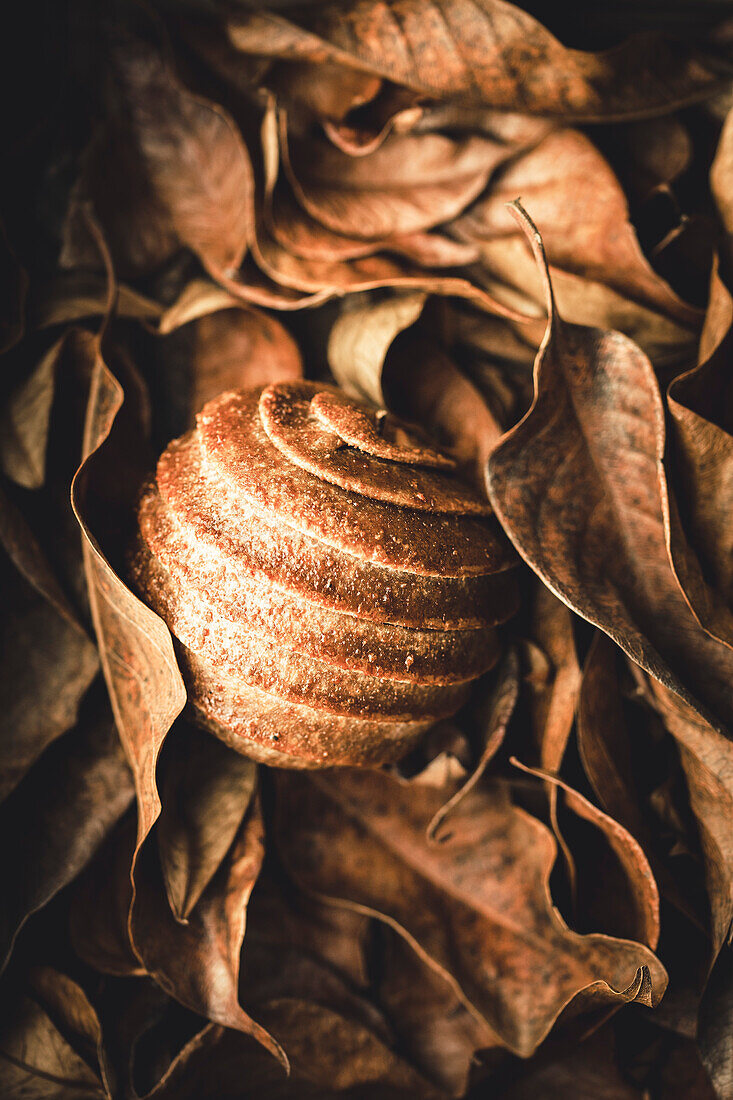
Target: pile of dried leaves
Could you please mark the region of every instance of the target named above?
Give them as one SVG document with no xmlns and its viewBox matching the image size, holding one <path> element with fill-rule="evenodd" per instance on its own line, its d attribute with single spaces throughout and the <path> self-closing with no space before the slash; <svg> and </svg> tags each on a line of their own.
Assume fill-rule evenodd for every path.
<svg viewBox="0 0 733 1100">
<path fill-rule="evenodd" d="M 0 675 L 0 1096 L 31 1098 L 508 1097 L 699 1100 L 733 1097 L 733 971 L 727 940 L 733 912 L 733 174 L 732 33 L 722 3 L 574 5 L 574 15 L 500 0 L 330 0 L 298 5 L 56 2 L 20 5 L 13 96 L 5 96 L 0 413 L 3 668 Z M 132 498 L 156 454 L 221 389 L 301 376 L 329 378 L 426 426 L 484 485 L 518 557 L 523 609 L 503 630 L 503 658 L 455 721 L 440 724 L 400 769 L 290 774 L 256 766 L 180 718 L 186 696 L 167 628 L 121 580 Z"/>
</svg>

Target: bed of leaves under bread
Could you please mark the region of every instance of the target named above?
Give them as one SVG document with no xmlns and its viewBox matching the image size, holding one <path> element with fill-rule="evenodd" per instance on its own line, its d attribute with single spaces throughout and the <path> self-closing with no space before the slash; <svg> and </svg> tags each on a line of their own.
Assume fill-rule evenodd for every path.
<svg viewBox="0 0 733 1100">
<path fill-rule="evenodd" d="M 0 1091 L 2 1098 L 208 1100 L 301 1097 L 577 1097 L 598 1100 L 723 1100 L 733 1094 L 733 977 L 727 940 L 733 911 L 733 155 L 733 32 L 726 3 L 514 6 L 501 0 L 329 0 L 314 4 L 62 2 L 24 5 L 14 46 L 17 95 L 5 100 L 0 401 L 0 516 L 3 658 L 0 680 Z M 180 717 L 186 698 L 167 627 L 120 580 L 132 498 L 157 453 L 221 389 L 304 375 L 338 383 L 425 426 L 481 480 L 521 561 L 523 610 L 503 631 L 503 660 L 453 722 L 441 724 L 399 769 L 289 774 L 256 767 Z M 531 220 L 506 208 L 518 198 Z"/>
</svg>

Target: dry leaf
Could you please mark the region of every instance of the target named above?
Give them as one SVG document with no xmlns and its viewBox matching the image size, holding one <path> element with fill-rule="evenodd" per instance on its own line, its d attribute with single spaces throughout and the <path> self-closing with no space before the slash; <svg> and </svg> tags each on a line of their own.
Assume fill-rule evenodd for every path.
<svg viewBox="0 0 733 1100">
<path fill-rule="evenodd" d="M 656 35 L 636 36 L 610 52 L 595 54 L 567 49 L 529 14 L 503 0 L 428 0 L 403 0 L 396 11 L 376 0 L 367 0 L 350 10 L 337 3 L 324 3 L 288 22 L 283 16 L 262 12 L 235 18 L 227 28 L 230 41 L 244 52 L 272 57 L 341 61 L 436 98 L 450 97 L 464 103 L 586 120 L 637 117 L 659 112 L 713 93 L 725 83 L 725 65 L 712 54 L 693 57 L 681 43 Z M 526 72 L 532 71 L 532 81 L 523 78 Z"/>
<path fill-rule="evenodd" d="M 733 655 L 708 637 L 699 627 L 682 597 L 667 556 L 665 532 L 669 506 L 663 468 L 664 418 L 657 384 L 649 361 L 631 341 L 618 333 L 565 324 L 557 315 L 548 282 L 550 321 L 536 364 L 534 404 L 521 423 L 504 437 L 489 459 L 489 493 L 496 512 L 519 552 L 558 596 L 578 613 L 606 631 L 633 659 L 681 695 L 717 712 L 723 723 L 733 716 L 727 684 L 733 669 Z M 539 235 L 522 211 L 521 220 L 528 228 L 540 265 L 544 262 Z"/>
<path fill-rule="evenodd" d="M 3 549 L 0 576 L 5 614 L 3 624 L 4 677 L 0 683 L 0 734 L 3 746 L 3 757 L 0 766 L 0 798 L 5 797 L 17 784 L 45 748 L 74 724 L 77 718 L 81 701 L 99 667 L 98 657 L 91 641 L 78 622 L 41 549 L 21 514 L 8 498 L 0 495 L 0 543 Z"/>
<path fill-rule="evenodd" d="M 441 792 L 374 772 L 342 771 L 339 778 L 284 776 L 279 784 L 279 844 L 291 875 L 309 889 L 384 920 L 405 938 L 425 962 L 450 982 L 467 1009 L 492 1030 L 503 1045 L 525 1057 L 541 1042 L 563 1010 L 576 1013 L 590 1006 L 621 1004 L 638 998 L 647 1004 L 656 1003 L 667 981 L 655 956 L 639 945 L 595 935 L 584 937 L 570 931 L 552 905 L 547 883 L 555 855 L 554 841 L 540 822 L 512 806 L 501 787 L 474 789 L 451 817 L 451 834 L 439 845 L 429 844 L 424 831 L 441 804 Z"/>
<path fill-rule="evenodd" d="M 256 786 L 256 764 L 231 752 L 216 740 L 183 723 L 178 723 L 161 762 L 162 776 L 160 783 L 162 810 L 156 831 L 164 880 L 172 912 L 180 921 L 186 921 L 222 862 L 240 826 Z"/>
<path fill-rule="evenodd" d="M 711 282 L 711 298 L 701 346 L 703 360 L 700 365 L 676 378 L 669 386 L 667 398 L 672 420 L 673 462 L 679 474 L 677 500 L 680 510 L 679 523 L 673 523 L 670 534 L 670 552 L 678 579 L 699 622 L 719 639 L 733 646 L 733 549 L 729 520 L 733 501 L 733 391 L 730 387 L 730 366 L 733 353 L 733 299 L 716 271 Z"/>
<path fill-rule="evenodd" d="M 518 271 L 513 273 L 506 239 L 517 235 L 506 216 L 506 203 L 520 196 L 542 232 L 550 269 L 558 268 L 602 285 L 681 324 L 694 328 L 701 321 L 698 311 L 682 301 L 651 267 L 641 250 L 621 186 L 599 150 L 579 131 L 566 129 L 552 132 L 535 148 L 528 151 L 499 173 L 485 194 L 453 227 L 460 240 L 480 243 L 484 264 L 521 288 Z"/>
</svg>

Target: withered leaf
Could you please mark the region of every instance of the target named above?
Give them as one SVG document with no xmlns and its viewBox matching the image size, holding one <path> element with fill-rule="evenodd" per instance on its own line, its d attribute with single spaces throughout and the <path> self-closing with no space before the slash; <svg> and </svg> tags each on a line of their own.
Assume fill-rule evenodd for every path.
<svg viewBox="0 0 733 1100">
<path fill-rule="evenodd" d="M 133 946 L 148 972 L 168 994 L 201 1016 L 251 1035 L 287 1067 L 287 1058 L 275 1039 L 241 1007 L 238 997 L 240 955 L 245 932 L 248 901 L 260 870 L 264 851 L 263 829 L 259 800 L 255 799 L 251 804 L 225 858 L 189 913 L 185 924 L 177 921 L 171 911 L 157 864 L 157 854 L 149 843 L 139 851 L 134 895 L 130 915 L 130 933 Z"/>
<path fill-rule="evenodd" d="M 387 353 L 395 338 L 416 322 L 422 313 L 427 298 L 423 292 L 397 294 L 380 302 L 372 302 L 342 310 L 331 331 L 328 346 L 328 359 L 330 368 L 340 386 L 351 394 L 380 406 L 384 405 L 385 399 L 382 387 L 382 374 Z"/>
<path fill-rule="evenodd" d="M 76 722 L 81 701 L 99 667 L 96 650 L 75 616 L 36 540 L 19 511 L 3 493 L 0 497 L 0 584 L 2 588 L 4 613 L 2 634 L 4 674 L 0 683 L 0 734 L 4 756 L 0 765 L 0 799 L 4 798 L 17 784 L 42 751 Z"/>
<path fill-rule="evenodd" d="M 86 994 L 80 985 L 66 974 L 47 965 L 33 967 L 28 974 L 28 986 L 33 998 L 44 1010 L 59 1032 L 94 1072 L 98 1067 L 98 1052 L 101 1041 L 101 1031 L 99 1019 Z"/>
<path fill-rule="evenodd" d="M 700 623 L 717 637 L 733 646 L 733 547 L 729 519 L 733 502 L 733 389 L 730 385 L 730 366 L 733 353 L 733 300 L 718 273 L 714 272 L 711 285 L 711 296 L 701 347 L 704 357 L 699 365 L 673 380 L 668 389 L 668 404 L 672 420 L 673 461 L 679 474 L 677 499 L 680 511 L 679 522 L 673 522 L 670 534 L 670 552 L 677 576 Z"/>
<path fill-rule="evenodd" d="M 11 1100 L 88 1100 L 92 1097 L 103 1097 L 105 1093 L 98 1078 L 61 1035 L 42 1008 L 28 995 L 19 998 L 14 1014 L 0 1023 L 0 1086 L 3 1096 Z"/>
<path fill-rule="evenodd" d="M 606 160 L 588 137 L 576 130 L 562 129 L 553 132 L 497 174 L 484 196 L 454 224 L 459 239 L 479 242 L 484 263 L 516 286 L 522 287 L 521 269 L 513 268 L 514 258 L 527 252 L 520 234 L 508 223 L 505 204 L 519 195 L 541 229 L 549 265 L 607 286 L 629 299 L 693 328 L 701 322 L 699 312 L 681 300 L 661 277 L 654 272 L 643 253 L 629 217 L 628 205 L 620 184 Z"/>
<path fill-rule="evenodd" d="M 728 113 L 724 124 L 715 158 L 711 169 L 710 178 L 711 188 L 716 201 L 723 224 L 728 234 L 733 235 L 733 188 L 731 184 L 731 178 L 733 174 L 733 110 Z"/>
<path fill-rule="evenodd" d="M 279 845 L 290 873 L 309 890 L 378 917 L 404 936 L 424 961 L 447 980 L 470 1012 L 489 1027 L 507 1048 L 527 1057 L 545 1037 L 562 1011 L 580 1012 L 590 1004 L 610 1006 L 636 1000 L 655 1004 L 666 984 L 665 971 L 647 948 L 600 935 L 581 936 L 569 930 L 553 907 L 547 885 L 556 850 L 550 834 L 540 822 L 513 806 L 501 786 L 473 790 L 451 817 L 451 834 L 439 845 L 429 843 L 424 831 L 442 802 L 442 792 L 379 773 L 348 770 L 337 777 L 288 775 L 280 778 L 278 807 Z"/>
<path fill-rule="evenodd" d="M 371 155 L 355 158 L 343 153 L 327 142 L 315 146 L 312 141 L 302 147 L 290 141 L 283 125 L 282 144 L 284 165 L 298 202 L 317 221 L 333 232 L 366 240 L 387 241 L 431 228 L 455 217 L 482 191 L 491 173 L 512 151 L 512 147 L 480 137 L 470 137 L 458 140 L 438 134 L 392 135 Z"/>
<path fill-rule="evenodd" d="M 561 1048 L 552 1055 L 538 1058 L 523 1066 L 512 1066 L 511 1078 L 507 1089 L 503 1094 L 506 1100 L 564 1100 L 569 1095 L 598 1100 L 642 1100 L 644 1093 L 626 1078 L 619 1064 L 612 1029 L 607 1026 L 569 1051 Z"/>
<path fill-rule="evenodd" d="M 268 1024 L 292 1053 L 292 1072 L 286 1078 L 281 1067 L 250 1039 L 231 1031 L 210 1026 L 193 1039 L 181 1053 L 158 1087 L 145 1100 L 212 1100 L 235 1096 L 240 1100 L 333 1100 L 339 1097 L 366 1100 L 377 1093 L 394 1100 L 438 1100 L 444 1094 L 431 1085 L 410 1065 L 389 1048 L 381 1038 L 362 1024 L 328 1006 L 297 998 L 281 998 L 271 1002 L 266 1009 Z"/>
<path fill-rule="evenodd" d="M 104 315 L 108 307 L 108 290 L 106 278 L 95 271 L 79 269 L 61 272 L 49 283 L 41 286 L 36 292 L 31 303 L 32 320 L 38 328 L 49 328 L 59 325 L 67 325 L 90 318 Z M 116 315 L 154 324 L 160 317 L 164 308 L 158 303 L 124 284 L 117 287 Z"/>
<path fill-rule="evenodd" d="M 227 114 L 212 103 L 189 94 L 181 86 L 160 54 L 139 42 L 129 43 L 115 54 L 114 63 L 118 78 L 117 92 L 140 163 L 142 179 L 154 203 L 164 214 L 178 240 L 197 254 L 208 269 L 236 270 L 244 259 L 253 221 L 253 189 L 250 165 L 236 127 Z M 147 206 L 140 209 L 139 221 L 147 218 Z"/>
<path fill-rule="evenodd" d="M 728 686 L 733 669 L 733 654 L 703 632 L 690 612 L 673 573 L 666 549 L 668 498 L 663 466 L 664 420 L 660 395 L 651 365 L 638 347 L 619 333 L 565 324 L 557 314 L 548 281 L 549 326 L 536 362 L 534 404 L 522 421 L 504 437 L 489 459 L 489 493 L 496 512 L 517 549 L 551 589 L 576 612 L 602 628 L 637 662 L 680 694 L 714 710 L 723 723 L 733 716 Z M 544 263 L 540 235 L 521 212 L 540 264 Z"/>
<path fill-rule="evenodd" d="M 63 336 L 48 349 L 36 366 L 8 398 L 0 414 L 0 467 L 7 477 L 27 489 L 37 489 L 43 485 L 45 475 L 46 449 L 52 405 L 54 396 L 56 366 L 67 336 Z"/>
<path fill-rule="evenodd" d="M 154 349 L 158 363 L 160 400 L 165 402 L 168 422 L 178 431 L 193 426 L 195 415 L 207 402 L 226 390 L 262 386 L 271 382 L 302 377 L 302 364 L 299 350 L 293 339 L 278 320 L 252 307 L 244 308 L 238 303 L 211 309 L 217 302 L 209 296 L 207 313 L 178 327 L 182 314 L 176 316 L 176 331 Z M 172 312 L 167 310 L 165 320 L 172 321 Z"/>
<path fill-rule="evenodd" d="M 480 754 L 475 765 L 466 779 L 439 809 L 429 823 L 427 833 L 429 839 L 440 838 L 438 831 L 446 819 L 478 783 L 495 755 L 503 743 L 508 725 L 514 711 L 519 693 L 519 660 L 515 649 L 510 647 L 497 673 L 496 681 L 489 696 L 480 708 L 481 737 Z"/>
<path fill-rule="evenodd" d="M 239 16 L 227 27 L 230 40 L 244 52 L 274 57 L 348 62 L 435 98 L 454 98 L 463 103 L 585 120 L 636 117 L 656 113 L 712 93 L 725 82 L 725 63 L 722 57 L 694 55 L 681 43 L 659 35 L 637 36 L 606 53 L 596 54 L 568 49 L 528 13 L 502 0 L 404 0 L 395 11 L 377 0 L 366 0 L 350 10 L 332 1 L 293 15 L 291 23 L 278 14 L 259 12 L 250 16 Z M 524 78 L 531 71 L 532 81 Z"/>
<path fill-rule="evenodd" d="M 5 965 L 18 932 L 30 915 L 46 904 L 81 872 L 129 806 L 133 796 L 132 779 L 108 710 L 101 700 L 89 700 L 78 726 L 50 747 L 27 776 L 0 808 L 0 826 L 8 840 L 3 848 L 0 870 L 4 884 L 5 899 L 0 918 L 0 967 Z"/>
<path fill-rule="evenodd" d="M 730 738 L 711 727 L 685 701 L 674 694 L 664 684 L 650 681 L 652 692 L 664 721 L 679 743 L 681 763 L 687 782 L 691 807 L 697 822 L 704 856 L 709 904 L 712 947 L 711 963 L 728 936 L 733 918 L 733 837 L 730 827 L 733 810 L 733 743 Z"/>
<path fill-rule="evenodd" d="M 538 647 L 546 663 L 541 674 L 529 676 L 531 690 L 530 705 L 534 744 L 541 767 L 552 772 L 559 771 L 573 722 L 580 688 L 581 675 L 577 656 L 571 615 L 566 607 L 541 584 L 535 590 L 532 601 L 530 627 L 532 643 Z"/>
<path fill-rule="evenodd" d="M 657 679 L 654 688 L 667 710 L 667 722 L 681 744 L 693 805 L 703 835 L 717 944 L 731 916 L 731 856 L 722 823 L 729 813 L 731 772 L 729 738 L 708 724 L 706 716 L 720 729 L 731 720 L 730 684 L 733 673 L 733 651 L 700 628 L 682 594 L 667 553 L 669 505 L 663 465 L 664 421 L 660 395 L 650 364 L 637 347 L 619 334 L 567 325 L 558 316 L 550 292 L 548 331 L 536 364 L 534 405 L 521 423 L 505 436 L 488 463 L 490 496 L 502 523 L 520 552 L 545 581 L 570 607 L 605 631 L 638 664 Z M 543 262 L 539 233 L 530 227 L 539 262 Z"/>
<path fill-rule="evenodd" d="M 387 1012 L 403 1049 L 424 1075 L 447 1091 L 452 1096 L 464 1096 L 476 1065 L 478 1053 L 498 1047 L 498 1040 L 489 1027 L 469 1012 L 448 981 L 444 980 L 439 973 L 425 966 L 406 941 L 388 927 L 383 927 L 382 932 L 384 959 L 380 972 L 377 997 Z"/>
<path fill-rule="evenodd" d="M 187 920 L 222 861 L 240 827 L 256 785 L 256 764 L 232 752 L 215 739 L 183 723 L 179 723 L 170 738 L 160 763 L 161 776 L 159 780 L 162 808 L 156 831 L 164 881 L 173 914 L 181 921 Z"/>
<path fill-rule="evenodd" d="M 405 419 L 421 424 L 445 447 L 453 452 L 461 464 L 483 484 L 483 470 L 489 451 L 500 435 L 500 429 L 492 412 L 470 379 L 460 371 L 432 334 L 417 324 L 423 313 L 426 297 L 423 293 L 398 294 L 381 301 L 344 309 L 334 325 L 328 341 L 328 363 L 338 381 L 347 391 L 380 405 L 387 405 Z"/>
<path fill-rule="evenodd" d="M 101 496 L 109 508 L 124 509 L 124 487 L 119 479 L 119 448 L 136 447 L 136 460 L 144 459 L 145 449 L 140 450 L 139 429 L 121 386 L 103 360 L 98 340 L 87 333 L 79 350 L 93 363 L 92 384 L 87 414 L 84 450 L 86 457 L 73 481 L 72 502 L 83 533 L 84 558 L 90 599 L 102 664 L 120 736 L 133 769 L 138 802 L 138 835 L 140 844 L 161 812 L 155 777 L 156 760 L 168 729 L 186 702 L 186 693 L 175 659 L 170 633 L 160 618 L 131 593 L 106 559 L 87 517 L 90 495 Z"/>
<path fill-rule="evenodd" d="M 615 857 L 624 878 L 625 890 L 621 891 L 608 870 L 608 860 L 599 860 L 594 852 L 595 865 L 593 870 L 598 872 L 601 888 L 595 893 L 599 903 L 597 917 L 607 933 L 644 943 L 653 950 L 657 948 L 660 927 L 659 896 L 656 882 L 643 849 L 625 828 L 561 779 L 542 769 L 527 768 L 514 759 L 513 763 L 524 771 L 544 779 L 548 785 L 563 793 L 566 805 L 575 814 L 592 825 L 605 837 L 608 847 Z M 615 904 L 618 893 L 622 893 L 620 904 Z"/>
<path fill-rule="evenodd" d="M 145 972 L 130 943 L 128 921 L 132 898 L 132 884 L 130 874 L 135 848 L 137 828 L 135 812 L 125 816 L 116 829 L 111 832 L 89 865 L 74 883 L 70 891 L 69 922 L 70 941 L 78 957 L 100 974 L 120 976 L 141 975 Z"/>
</svg>

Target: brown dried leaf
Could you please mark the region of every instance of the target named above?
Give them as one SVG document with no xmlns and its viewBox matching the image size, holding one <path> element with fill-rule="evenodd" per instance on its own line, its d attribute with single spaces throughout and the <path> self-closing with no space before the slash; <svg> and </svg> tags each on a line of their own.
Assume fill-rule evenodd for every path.
<svg viewBox="0 0 733 1100">
<path fill-rule="evenodd" d="M 626 828 L 640 843 L 649 861 L 662 894 L 694 923 L 700 925 L 705 916 L 699 913 L 683 882 L 668 862 L 668 846 L 659 835 L 659 821 L 651 811 L 648 792 L 656 777 L 648 757 L 635 758 L 633 750 L 641 748 L 638 728 L 631 729 L 624 710 L 619 681 L 618 660 L 621 656 L 616 646 L 601 631 L 596 631 L 584 664 L 577 720 L 577 746 L 585 773 L 601 805 L 611 817 Z M 684 843 L 687 838 L 681 832 L 677 834 L 677 843 Z"/>
<path fill-rule="evenodd" d="M 22 846 L 12 842 L 4 846 L 0 867 L 6 898 L 0 921 L 0 967 L 4 966 L 18 933 L 30 915 L 38 911 L 82 871 L 134 798 L 132 779 L 107 708 L 98 701 L 87 706 L 78 726 L 55 743 L 40 759 L 30 773 L 0 808 L 0 826 L 5 837 L 23 837 Z"/>
<path fill-rule="evenodd" d="M 0 799 L 7 796 L 45 749 L 76 722 L 81 701 L 98 669 L 96 649 L 78 622 L 37 542 L 20 513 L 2 493 L 0 497 L 0 583 L 3 593 L 3 676 L 0 680 L 0 734 L 4 755 L 0 766 Z"/>
<path fill-rule="evenodd" d="M 143 975 L 145 971 L 132 949 L 129 936 L 128 921 L 132 898 L 130 871 L 134 856 L 137 830 L 136 815 L 132 813 L 111 833 L 89 865 L 72 886 L 69 911 L 69 929 L 71 943 L 77 955 L 89 966 L 101 974 L 119 976 Z"/>
<path fill-rule="evenodd" d="M 342 311 L 331 331 L 328 344 L 328 358 L 329 366 L 339 385 L 349 394 L 369 401 L 378 406 L 384 406 L 385 398 L 382 387 L 382 375 L 387 354 L 396 337 L 415 323 L 421 315 L 426 301 L 425 293 L 415 292 L 396 295 L 379 302 L 372 302 Z"/>
<path fill-rule="evenodd" d="M 733 389 L 730 385 L 731 365 L 733 358 L 733 299 L 718 274 L 714 272 L 711 287 L 711 298 L 701 347 L 704 357 L 700 365 L 674 379 L 668 390 L 668 403 L 673 431 L 673 456 L 680 480 L 676 483 L 680 522 L 671 524 L 670 553 L 677 576 L 699 622 L 718 638 L 733 646 L 733 541 L 731 534 L 730 516 L 733 509 Z"/>
<path fill-rule="evenodd" d="M 667 981 L 662 967 L 645 947 L 597 935 L 581 936 L 569 931 L 552 905 L 547 883 L 556 852 L 551 836 L 540 822 L 512 806 L 503 787 L 471 792 L 452 817 L 451 835 L 440 845 L 429 844 L 424 831 L 442 802 L 442 793 L 427 786 L 406 783 L 384 773 L 341 771 L 337 780 L 327 776 L 283 776 L 279 783 L 279 842 L 290 873 L 307 888 L 383 920 L 403 936 L 427 964 L 448 980 L 467 1009 L 495 1033 L 503 1045 L 527 1057 L 544 1038 L 563 1009 L 576 1013 L 593 1004 L 610 1006 L 637 999 L 655 1004 Z"/>
<path fill-rule="evenodd" d="M 665 723 L 680 744 L 680 757 L 687 781 L 691 807 L 697 820 L 705 862 L 708 895 L 711 911 L 710 917 L 712 946 L 711 963 L 729 935 L 733 916 L 733 834 L 729 823 L 733 820 L 733 742 L 705 722 L 693 709 L 661 683 L 650 681 L 653 695 Z"/>
<path fill-rule="evenodd" d="M 569 1050 L 562 1047 L 553 1054 L 542 1055 L 522 1066 L 512 1066 L 512 1074 L 506 1091 L 502 1093 L 502 1100 L 564 1100 L 571 1095 L 583 1100 L 642 1100 L 649 1095 L 626 1079 L 616 1054 L 614 1036 L 609 1026 Z"/>
<path fill-rule="evenodd" d="M 100 516 L 89 507 L 90 498 L 104 500 L 107 509 L 121 510 L 133 502 L 124 496 L 134 490 L 121 475 L 124 471 L 135 482 L 134 462 L 144 461 L 145 450 L 129 397 L 126 403 L 122 387 L 104 362 L 98 340 L 84 333 L 79 348 L 92 367 L 92 380 L 85 431 L 84 460 L 72 484 L 72 503 L 83 534 L 83 547 L 90 602 L 104 672 L 119 733 L 134 774 L 138 805 L 138 846 L 142 843 L 160 814 L 160 801 L 155 778 L 157 758 L 168 730 L 186 702 L 186 693 L 175 658 L 170 633 L 161 619 L 134 596 L 109 564 L 91 526 Z"/>
<path fill-rule="evenodd" d="M 31 314 L 34 324 L 39 328 L 70 324 L 93 317 L 104 316 L 108 307 L 108 290 L 106 279 L 99 274 L 88 270 L 58 272 L 50 284 L 40 286 L 31 303 Z M 115 315 L 154 324 L 163 312 L 163 307 L 158 303 L 123 284 L 118 287 Z"/>
<path fill-rule="evenodd" d="M 227 306 L 205 314 L 181 326 L 160 348 L 159 357 L 165 375 L 164 398 L 167 409 L 181 410 L 175 424 L 178 432 L 193 426 L 195 415 L 207 402 L 226 390 L 262 386 L 275 381 L 301 378 L 303 373 L 299 349 L 285 328 L 274 318 L 252 307 L 245 309 L 238 302 L 234 309 L 230 301 Z M 165 315 L 170 320 L 170 311 Z"/>
<path fill-rule="evenodd" d="M 56 368 L 67 340 L 66 334 L 49 348 L 32 371 L 10 395 L 0 413 L 0 467 L 5 475 L 26 489 L 38 489 L 44 484 L 48 434 L 55 389 Z"/>
<path fill-rule="evenodd" d="M 548 283 L 550 321 L 536 364 L 534 404 L 523 420 L 505 436 L 489 460 L 489 491 L 496 513 L 518 550 L 555 594 L 579 614 L 602 628 L 639 664 L 684 697 L 715 710 L 724 723 L 733 717 L 729 685 L 733 670 L 733 654 L 702 631 L 689 610 L 673 574 L 666 548 L 668 501 L 663 465 L 664 417 L 658 387 L 649 361 L 632 342 L 620 334 L 567 324 L 558 316 Z M 544 263 L 540 235 L 522 211 L 540 266 Z"/>
<path fill-rule="evenodd" d="M 728 234 L 733 235 L 733 188 L 730 183 L 733 176 L 733 109 L 726 117 L 715 158 L 711 169 L 710 178 L 711 189 L 716 200 L 719 212 L 724 226 Z"/>
<path fill-rule="evenodd" d="M 94 1097 L 104 1098 L 105 1092 L 98 1078 L 61 1035 L 42 1008 L 30 996 L 22 996 L 16 1005 L 15 1012 L 0 1025 L 0 1089 L 7 1100 L 89 1100 Z"/>
<path fill-rule="evenodd" d="M 28 975 L 28 986 L 33 998 L 43 1009 L 63 1037 L 82 1058 L 93 1072 L 99 1072 L 98 1054 L 102 1037 L 99 1019 L 86 994 L 79 984 L 66 974 L 49 966 L 33 966 Z"/>
<path fill-rule="evenodd" d="M 599 875 L 602 888 L 597 895 L 600 921 L 609 933 L 646 944 L 652 950 L 656 949 L 660 930 L 659 895 L 656 882 L 644 851 L 631 834 L 619 823 L 558 777 L 542 769 L 529 768 L 513 758 L 512 762 L 523 771 L 543 779 L 549 785 L 564 794 L 566 805 L 579 817 L 591 824 L 602 833 L 624 876 L 626 889 L 618 900 L 618 888 L 605 866 Z"/>
<path fill-rule="evenodd" d="M 435 971 L 426 966 L 402 937 L 386 926 L 382 931 L 384 953 L 376 996 L 387 1012 L 402 1050 L 428 1079 L 435 1082 L 452 1096 L 459 1097 L 466 1094 L 471 1073 L 477 1064 L 477 1052 L 500 1046 L 496 1037 L 484 1022 L 476 1019 L 466 1008 L 450 984 Z"/>
<path fill-rule="evenodd" d="M 427 299 L 424 293 L 401 294 L 378 302 L 344 310 L 334 325 L 328 343 L 329 364 L 339 384 L 350 393 L 390 408 L 404 418 L 421 424 L 444 446 L 455 454 L 461 464 L 483 485 L 483 472 L 487 455 L 500 434 L 500 429 L 488 406 L 472 382 L 458 369 L 433 336 L 422 330 L 418 322 Z"/>
<path fill-rule="evenodd" d="M 646 306 L 675 321 L 694 328 L 701 320 L 699 312 L 681 300 L 661 277 L 654 272 L 642 252 L 630 218 L 626 198 L 617 179 L 603 155 L 583 133 L 565 128 L 551 133 L 535 148 L 528 151 L 499 173 L 484 197 L 455 223 L 454 230 L 461 240 L 480 243 L 484 264 L 521 289 L 521 274 L 513 273 L 506 254 L 507 239 L 518 235 L 506 218 L 506 203 L 520 196 L 541 229 L 551 270 L 558 268 L 607 286 L 630 300 Z"/>
<path fill-rule="evenodd" d="M 130 42 L 114 56 L 115 92 L 119 99 L 118 111 L 124 122 L 121 135 L 111 122 L 89 149 L 76 197 L 76 207 L 90 197 L 121 274 L 151 271 L 170 257 L 179 243 L 193 250 L 208 270 L 235 271 L 245 257 L 254 222 L 254 186 L 249 158 L 235 124 L 225 112 L 209 101 L 186 92 L 158 53 L 140 42 Z M 72 207 L 62 262 L 67 266 L 79 266 L 89 254 L 88 234 L 78 225 Z M 109 200 L 119 189 L 115 179 L 122 178 L 126 202 L 122 206 Z"/>
<path fill-rule="evenodd" d="M 393 134 L 371 155 L 355 158 L 343 153 L 328 142 L 289 143 L 284 123 L 281 128 L 283 163 L 298 202 L 315 220 L 333 232 L 360 239 L 383 242 L 429 229 L 455 218 L 483 189 L 490 175 L 513 151 L 513 146 L 474 136 L 458 140 L 438 134 L 407 135 Z"/>
<path fill-rule="evenodd" d="M 534 739 L 540 766 L 551 773 L 559 771 L 575 716 L 581 680 L 581 674 L 577 657 L 571 615 L 566 607 L 542 584 L 535 589 L 532 605 L 530 626 L 532 642 L 539 648 L 547 664 L 542 677 L 530 678 L 531 689 L 530 706 Z"/>
<path fill-rule="evenodd" d="M 333 1008 L 297 998 L 282 998 L 269 1003 L 265 1010 L 268 1023 L 292 1053 L 292 1074 L 287 1078 L 280 1067 L 249 1039 L 234 1032 L 210 1026 L 193 1039 L 181 1053 L 158 1087 L 145 1100 L 220 1100 L 224 1097 L 235 1097 L 239 1100 L 335 1100 L 340 1097 L 362 1100 L 379 1095 L 395 1100 L 435 1100 L 444 1095 L 432 1086 L 385 1044 L 381 1038 L 361 1023 Z"/>
<path fill-rule="evenodd" d="M 259 800 L 254 799 L 250 806 L 229 850 L 184 923 L 177 921 L 171 911 L 157 864 L 157 854 L 150 843 L 139 849 L 129 928 L 134 950 L 151 976 L 169 995 L 199 1015 L 252 1036 L 287 1067 L 287 1058 L 275 1039 L 241 1008 L 238 996 L 240 957 L 245 932 L 248 901 L 260 870 L 264 851 L 264 836 Z"/>
<path fill-rule="evenodd" d="M 478 760 L 465 781 L 461 783 L 458 789 L 436 813 L 428 825 L 427 839 L 440 841 L 438 830 L 445 820 L 478 783 L 489 764 L 502 744 L 519 696 L 519 663 L 516 651 L 512 646 L 507 652 L 500 668 L 492 691 L 482 708 L 481 723 L 481 750 Z"/>
<path fill-rule="evenodd" d="M 156 832 L 164 881 L 172 912 L 177 919 L 185 922 L 222 862 L 238 831 L 255 789 L 257 770 L 253 762 L 232 752 L 216 740 L 190 726 L 179 723 L 161 760 L 159 781 L 162 809 Z"/>
<path fill-rule="evenodd" d="M 464 103 L 586 120 L 643 117 L 712 94 L 725 83 L 725 61 L 660 35 L 638 35 L 610 51 L 597 54 L 568 49 L 529 14 L 503 0 L 402 0 L 397 10 L 377 0 L 366 0 L 350 9 L 332 1 L 296 14 L 290 22 L 278 14 L 262 13 L 238 16 L 228 27 L 229 40 L 244 52 L 272 57 L 306 58 L 314 62 L 330 59 L 355 66 L 436 98 L 455 98 Z"/>
</svg>

